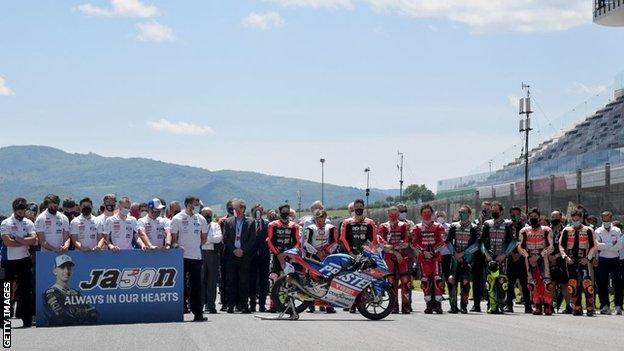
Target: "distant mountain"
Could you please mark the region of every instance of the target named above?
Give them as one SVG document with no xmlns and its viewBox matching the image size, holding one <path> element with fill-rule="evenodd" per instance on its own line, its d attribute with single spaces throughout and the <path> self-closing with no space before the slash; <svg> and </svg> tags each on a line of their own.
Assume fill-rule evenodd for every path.
<svg viewBox="0 0 624 351">
<path fill-rule="evenodd" d="M 174 200 L 182 200 L 188 194 L 198 195 L 205 204 L 221 208 L 226 201 L 233 197 L 244 198 L 250 207 L 254 202 L 260 202 L 267 208 L 274 208 L 286 200 L 296 209 L 298 202 L 297 191 L 301 192 L 302 208 L 307 208 L 311 202 L 320 198 L 321 183 L 292 178 L 273 176 L 252 172 L 224 170 L 220 171 L 211 171 L 196 167 L 184 166 L 141 158 L 104 157 L 96 154 L 71 154 L 58 149 L 42 146 L 11 146 L 0 148 L 0 187 L 0 213 L 7 215 L 11 212 L 11 203 L 13 199 L 20 196 L 35 202 L 41 202 L 45 194 L 54 193 L 62 197 L 70 196 L 76 199 L 88 196 L 94 200 L 94 204 L 99 205 L 104 194 L 113 192 L 121 196 L 129 196 L 133 201 L 144 202 L 156 196 L 162 197 L 168 202 Z M 325 204 L 330 207 L 344 206 L 358 197 L 364 197 L 364 189 L 325 184 Z M 370 202 L 385 198 L 390 195 L 395 195 L 395 190 L 386 191 L 372 188 Z"/>
</svg>

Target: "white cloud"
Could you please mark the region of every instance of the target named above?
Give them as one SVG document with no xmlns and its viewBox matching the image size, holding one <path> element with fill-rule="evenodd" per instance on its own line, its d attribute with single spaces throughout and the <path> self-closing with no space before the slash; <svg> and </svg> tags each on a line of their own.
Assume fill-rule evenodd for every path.
<svg viewBox="0 0 624 351">
<path fill-rule="evenodd" d="M 5 79 L 2 77 L 0 77 L 0 96 L 13 96 L 15 95 L 14 91 L 5 85 Z"/>
<path fill-rule="evenodd" d="M 252 12 L 242 20 L 243 25 L 247 27 L 261 29 L 277 28 L 283 26 L 285 22 L 281 15 L 276 12 L 270 12 L 258 13 Z"/>
<path fill-rule="evenodd" d="M 571 91 L 577 93 L 582 93 L 590 95 L 597 95 L 607 90 L 607 87 L 603 85 L 593 86 L 588 86 L 582 83 L 578 82 L 574 82 Z"/>
<path fill-rule="evenodd" d="M 534 32 L 563 30 L 591 22 L 591 1 L 581 0 L 516 0 L 512 1 L 502 0 L 364 0 L 372 5 L 375 10 L 380 11 L 395 12 L 415 18 L 445 18 L 455 22 L 466 24 L 476 32 L 482 32 L 498 30 L 504 30 L 520 32 Z"/>
<path fill-rule="evenodd" d="M 160 15 L 160 11 L 155 5 L 148 5 L 138 0 L 110 0 L 111 8 L 105 8 L 93 5 L 89 3 L 76 6 L 77 10 L 89 16 L 112 17 L 127 17 L 150 18 L 155 17 Z"/>
<path fill-rule="evenodd" d="M 157 121 L 148 121 L 147 126 L 151 129 L 155 131 L 178 135 L 212 135 L 216 132 L 211 128 L 207 126 L 202 126 L 185 122 L 181 122 L 173 123 L 163 118 Z"/>
<path fill-rule="evenodd" d="M 175 41 L 176 38 L 173 32 L 172 28 L 154 21 L 151 22 L 139 23 L 136 25 L 140 32 L 136 36 L 136 40 L 145 41 L 156 42 Z"/>
<path fill-rule="evenodd" d="M 264 0 L 267 1 L 277 3 L 285 7 L 301 7 L 324 8 L 330 8 L 337 9 L 335 8 L 353 9 L 354 5 L 352 0 Z"/>
</svg>

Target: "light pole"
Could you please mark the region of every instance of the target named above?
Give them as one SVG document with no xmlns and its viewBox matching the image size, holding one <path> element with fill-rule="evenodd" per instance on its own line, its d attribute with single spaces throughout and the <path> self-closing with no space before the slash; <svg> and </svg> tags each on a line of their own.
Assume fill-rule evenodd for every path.
<svg viewBox="0 0 624 351">
<path fill-rule="evenodd" d="M 399 202 L 402 203 L 403 203 L 402 195 L 403 189 L 403 161 L 404 155 L 403 153 L 399 151 L 398 154 L 400 157 L 400 165 L 398 165 L 400 173 L 400 182 L 399 180 L 400 186 L 400 191 Z"/>
<path fill-rule="evenodd" d="M 534 112 L 531 110 L 530 91 L 530 85 L 522 83 L 522 89 L 527 89 L 527 94 L 526 98 L 521 98 L 519 102 L 519 113 L 520 117 L 519 126 L 519 131 L 525 133 L 524 162 L 525 160 L 525 212 L 528 216 L 528 206 L 529 198 L 528 200 L 529 182 L 529 133 L 532 129 L 530 126 L 530 114 Z"/>
<path fill-rule="evenodd" d="M 368 209 L 369 203 L 370 187 L 369 182 L 370 176 L 369 178 L 370 172 L 370 167 L 366 167 L 364 171 L 366 173 L 367 181 L 366 181 L 367 183 L 365 197 L 366 195 L 366 204 L 367 216 L 369 213 L 369 207 Z"/>
<path fill-rule="evenodd" d="M 321 201 L 325 206 L 324 197 L 324 167 L 325 159 L 323 158 L 320 159 L 322 175 L 321 184 Z"/>
</svg>

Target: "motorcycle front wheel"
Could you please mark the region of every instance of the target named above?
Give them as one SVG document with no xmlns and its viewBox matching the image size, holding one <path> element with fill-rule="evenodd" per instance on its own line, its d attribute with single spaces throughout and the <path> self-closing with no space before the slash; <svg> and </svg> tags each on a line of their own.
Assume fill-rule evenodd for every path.
<svg viewBox="0 0 624 351">
<path fill-rule="evenodd" d="M 288 283 L 286 276 L 281 276 L 274 282 L 271 291 L 271 298 L 274 303 L 276 311 L 279 312 L 285 311 L 286 314 L 291 314 L 290 308 L 287 307 L 288 301 L 288 295 L 290 292 L 294 292 L 298 291 L 297 287 L 293 285 Z M 314 301 L 301 300 L 295 297 L 295 309 L 297 313 L 301 313 L 305 311 Z"/>
<path fill-rule="evenodd" d="M 391 287 L 387 287 L 382 290 L 380 294 L 377 295 L 370 284 L 366 289 L 361 292 L 358 296 L 355 303 L 357 308 L 361 315 L 372 320 L 379 320 L 388 316 L 395 307 L 394 304 L 395 302 L 394 293 Z"/>
</svg>

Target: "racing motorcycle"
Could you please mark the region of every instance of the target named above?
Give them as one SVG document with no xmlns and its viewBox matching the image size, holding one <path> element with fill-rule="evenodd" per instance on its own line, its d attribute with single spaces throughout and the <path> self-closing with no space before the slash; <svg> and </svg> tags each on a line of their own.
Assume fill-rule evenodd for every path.
<svg viewBox="0 0 624 351">
<path fill-rule="evenodd" d="M 275 304 L 276 309 L 281 312 L 278 318 L 282 318 L 285 314 L 289 314 L 291 320 L 296 320 L 302 312 L 317 300 L 337 307 L 348 308 L 354 305 L 362 316 L 372 320 L 379 320 L 388 316 L 394 308 L 395 301 L 391 284 L 384 279 L 390 273 L 381 253 L 369 246 L 364 246 L 362 252 L 355 257 L 345 254 L 331 254 L 320 261 L 311 256 L 306 255 L 305 249 L 293 248 L 284 252 L 281 257 L 285 274 L 276 280 L 271 290 L 271 297 Z"/>
</svg>

